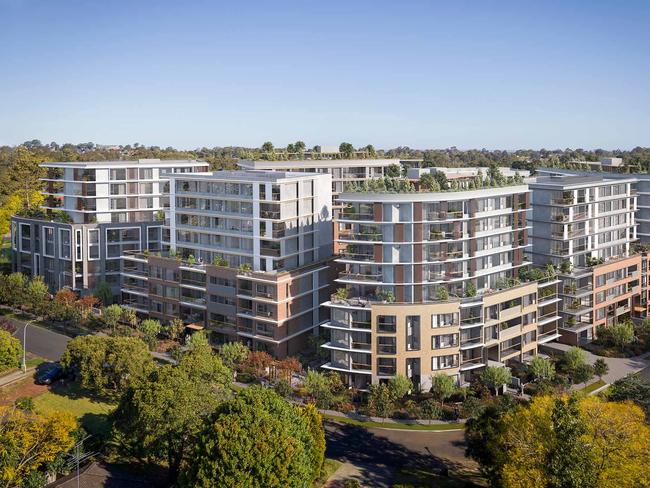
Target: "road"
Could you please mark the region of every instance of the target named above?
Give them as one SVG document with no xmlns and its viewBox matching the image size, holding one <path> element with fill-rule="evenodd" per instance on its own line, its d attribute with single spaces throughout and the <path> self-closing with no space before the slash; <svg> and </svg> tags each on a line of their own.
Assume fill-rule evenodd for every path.
<svg viewBox="0 0 650 488">
<path fill-rule="evenodd" d="M 374 428 L 367 429 L 352 425 L 326 421 L 325 426 L 327 445 L 327 457 L 350 463 L 357 467 L 365 486 L 391 487 L 392 473 L 404 466 L 453 467 L 475 467 L 475 464 L 464 456 L 464 431 L 421 431 L 378 429 Z"/>
<path fill-rule="evenodd" d="M 28 325 L 26 336 L 27 336 L 27 351 L 31 353 L 51 361 L 59 360 L 65 349 L 67 344 L 72 338 L 35 325 Z M 17 327 L 16 333 L 12 334 L 22 342 L 23 340 L 23 332 L 24 324 L 22 321 L 12 320 L 13 324 Z"/>
</svg>

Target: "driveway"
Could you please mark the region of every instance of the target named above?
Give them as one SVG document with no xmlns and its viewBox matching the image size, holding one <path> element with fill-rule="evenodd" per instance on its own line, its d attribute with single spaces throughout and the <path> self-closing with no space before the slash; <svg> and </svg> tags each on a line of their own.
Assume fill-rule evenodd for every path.
<svg viewBox="0 0 650 488">
<path fill-rule="evenodd" d="M 586 355 L 588 363 L 592 364 L 598 359 L 602 359 L 607 363 L 609 370 L 607 374 L 602 377 L 606 384 L 612 384 L 617 380 L 623 378 L 629 374 L 636 373 L 650 366 L 650 360 L 643 358 L 649 354 L 647 352 L 639 356 L 628 358 L 613 358 L 597 356 L 587 350 L 583 349 Z M 560 352 L 564 352 L 572 346 L 558 343 L 547 343 L 544 347 Z M 573 385 L 573 389 L 580 389 L 585 385 Z"/>
<path fill-rule="evenodd" d="M 363 486 L 389 488 L 392 484 L 393 474 L 403 466 L 454 467 L 475 468 L 476 464 L 464 457 L 464 431 L 424 431 L 372 428 L 368 429 L 353 425 L 327 421 L 324 424 L 327 443 L 327 456 L 352 465 L 355 469 L 350 469 L 350 476 L 359 479 Z"/>
<path fill-rule="evenodd" d="M 26 335 L 27 351 L 50 361 L 55 361 L 59 360 L 71 338 L 69 337 L 49 330 L 35 325 L 28 325 Z M 23 337 L 24 322 L 18 320 L 12 319 L 12 323 L 16 326 L 17 330 L 13 335 L 20 340 L 22 345 Z"/>
</svg>

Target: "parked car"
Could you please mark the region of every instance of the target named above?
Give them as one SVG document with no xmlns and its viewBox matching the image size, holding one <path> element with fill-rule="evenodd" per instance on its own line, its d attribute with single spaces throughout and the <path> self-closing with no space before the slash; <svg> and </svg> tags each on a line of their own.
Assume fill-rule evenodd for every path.
<svg viewBox="0 0 650 488">
<path fill-rule="evenodd" d="M 44 367 L 41 371 L 37 371 L 35 378 L 36 384 L 45 385 L 49 385 L 55 382 L 64 376 L 64 371 L 62 365 L 55 363 L 48 367 Z"/>
</svg>

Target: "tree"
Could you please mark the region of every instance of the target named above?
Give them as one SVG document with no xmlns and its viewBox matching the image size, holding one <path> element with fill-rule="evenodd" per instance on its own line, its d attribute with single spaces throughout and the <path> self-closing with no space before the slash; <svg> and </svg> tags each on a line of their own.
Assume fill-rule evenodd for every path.
<svg viewBox="0 0 650 488">
<path fill-rule="evenodd" d="M 218 354 L 226 366 L 233 371 L 236 371 L 244 362 L 250 353 L 250 349 L 240 342 L 232 342 L 223 344 L 219 347 Z"/>
<path fill-rule="evenodd" d="M 127 324 L 133 328 L 136 328 L 138 324 L 138 318 L 136 312 L 132 309 L 128 307 L 122 307 L 122 315 L 120 319 L 123 322 Z"/>
<path fill-rule="evenodd" d="M 0 372 L 13 368 L 19 367 L 19 361 L 22 354 L 22 349 L 20 341 L 5 330 L 0 330 Z"/>
<path fill-rule="evenodd" d="M 49 303 L 49 297 L 50 297 L 47 285 L 44 282 L 42 276 L 37 276 L 32 278 L 25 291 L 25 297 L 27 302 L 31 304 L 32 310 L 36 315 L 40 316 L 44 314 Z"/>
<path fill-rule="evenodd" d="M 441 189 L 436 179 L 429 173 L 425 173 L 420 176 L 419 183 L 420 181 L 420 187 L 428 191 L 433 192 L 437 192 L 441 190 Z"/>
<path fill-rule="evenodd" d="M 144 319 L 138 326 L 138 330 L 144 335 L 144 340 L 149 346 L 151 349 L 155 345 L 157 337 L 161 330 L 161 325 L 158 320 L 150 319 Z"/>
<path fill-rule="evenodd" d="M 347 158 L 351 158 L 353 156 L 354 152 L 354 148 L 352 144 L 346 142 L 342 142 L 339 147 L 339 151 L 343 156 Z"/>
<path fill-rule="evenodd" d="M 454 392 L 456 388 L 455 381 L 453 377 L 443 373 L 431 375 L 431 392 L 436 400 L 440 402 L 441 405 L 444 405 L 444 401 L 450 397 Z"/>
<path fill-rule="evenodd" d="M 33 204 L 31 198 L 34 193 L 42 189 L 42 183 L 40 179 L 43 175 L 44 171 L 39 164 L 44 161 L 23 146 L 19 146 L 16 150 L 14 160 L 10 167 L 8 174 L 10 178 L 8 193 L 14 193 L 19 195 L 23 201 L 23 207 L 30 208 Z"/>
<path fill-rule="evenodd" d="M 320 472 L 322 447 L 320 433 L 314 434 L 316 422 L 306 418 L 299 408 L 288 403 L 271 390 L 253 386 L 240 392 L 232 399 L 220 405 L 207 421 L 205 427 L 197 440 L 191 463 L 187 463 L 182 481 L 184 485 L 198 488 L 218 486 L 226 488 L 245 486 L 262 486 L 270 488 L 291 487 L 310 487 Z"/>
<path fill-rule="evenodd" d="M 223 364 L 220 358 L 213 353 L 209 344 L 198 339 L 180 358 L 177 365 L 166 365 L 152 370 L 149 376 L 133 383 L 123 397 L 114 416 L 118 436 L 129 452 L 141 459 L 145 457 L 156 459 L 167 464 L 169 471 L 169 480 L 172 484 L 176 483 L 181 465 L 188 457 L 199 433 L 203 426 L 203 420 L 216 409 L 225 398 L 226 387 L 231 383 L 232 374 Z"/>
<path fill-rule="evenodd" d="M 41 415 L 19 409 L 15 407 L 0 407 L 0 486 L 7 487 L 24 486 L 23 482 L 47 464 L 53 461 L 60 455 L 68 451 L 75 443 L 74 433 L 77 428 L 76 420 L 69 412 L 57 412 Z"/>
<path fill-rule="evenodd" d="M 28 279 L 20 272 L 14 272 L 7 276 L 2 277 L 0 296 L 2 302 L 8 304 L 11 308 L 16 308 L 24 304 L 25 298 L 25 287 Z"/>
<path fill-rule="evenodd" d="M 326 445 L 324 430 L 321 415 L 313 404 L 308 404 L 304 407 L 300 408 L 300 415 L 305 422 L 314 442 L 312 460 L 312 473 L 317 473 L 317 477 L 321 473 L 325 457 Z"/>
<path fill-rule="evenodd" d="M 594 371 L 592 366 L 588 364 L 582 364 L 575 369 L 573 373 L 573 382 L 577 384 L 580 383 L 586 383 L 594 377 Z"/>
<path fill-rule="evenodd" d="M 568 373 L 572 375 L 577 369 L 583 365 L 587 364 L 586 353 L 581 349 L 572 345 L 563 355 L 562 360 L 564 367 Z"/>
<path fill-rule="evenodd" d="M 103 282 L 98 285 L 93 294 L 95 296 L 99 299 L 104 306 L 108 306 L 112 303 L 113 297 L 112 292 L 110 287 L 107 283 Z"/>
<path fill-rule="evenodd" d="M 625 347 L 633 342 L 635 338 L 634 328 L 632 322 L 627 321 L 614 324 L 609 327 L 609 334 L 614 345 L 622 351 L 626 348 Z"/>
<path fill-rule="evenodd" d="M 638 374 L 633 374 L 620 379 L 614 382 L 609 389 L 608 398 L 613 401 L 632 401 L 642 408 L 646 414 L 647 418 L 650 419 L 650 384 L 646 381 Z"/>
<path fill-rule="evenodd" d="M 295 152 L 299 153 L 303 153 L 305 151 L 306 147 L 305 143 L 302 141 L 298 141 L 293 144 L 293 145 Z"/>
<path fill-rule="evenodd" d="M 103 308 L 101 314 L 102 320 L 107 327 L 111 329 L 114 334 L 115 330 L 121 319 L 123 312 L 122 308 L 118 304 L 114 304 Z"/>
<path fill-rule="evenodd" d="M 536 381 L 551 381 L 555 376 L 555 365 L 549 360 L 537 355 L 531 361 L 529 365 L 529 369 L 531 374 Z"/>
<path fill-rule="evenodd" d="M 599 380 L 602 380 L 602 377 L 608 373 L 609 369 L 609 368 L 606 362 L 603 358 L 599 358 L 594 362 L 593 367 L 593 372 L 597 377 L 598 375 Z"/>
<path fill-rule="evenodd" d="M 490 482 L 490 486 L 501 486 L 502 472 L 506 456 L 501 446 L 502 440 L 508 427 L 503 420 L 506 411 L 498 405 L 489 405 L 478 416 L 468 419 L 465 430 L 466 456 L 477 462 L 481 472 Z"/>
<path fill-rule="evenodd" d="M 499 390 L 502 386 L 510 382 L 512 376 L 509 368 L 505 367 L 499 367 L 487 366 L 480 376 L 481 382 L 487 387 L 495 391 L 495 393 L 498 397 Z"/>
<path fill-rule="evenodd" d="M 399 401 L 409 393 L 413 389 L 413 384 L 411 380 L 405 376 L 400 374 L 397 374 L 389 379 L 387 385 L 390 392 L 395 401 Z"/>
<path fill-rule="evenodd" d="M 147 375 L 154 367 L 153 360 L 145 343 L 141 339 L 130 337 L 113 337 L 88 335 L 76 337 L 69 342 L 61 358 L 61 363 L 64 368 L 75 373 L 80 381 L 82 387 L 101 395 L 112 397 L 119 397 L 128 387 L 132 382 Z"/>
<path fill-rule="evenodd" d="M 393 413 L 394 407 L 394 399 L 387 385 L 383 383 L 378 383 L 370 385 L 368 400 L 368 407 L 371 412 L 383 419 L 387 418 Z"/>
<path fill-rule="evenodd" d="M 244 363 L 244 368 L 253 374 L 259 379 L 264 378 L 268 373 L 269 368 L 273 363 L 273 358 L 266 351 L 250 351 Z"/>
<path fill-rule="evenodd" d="M 389 177 L 390 178 L 397 178 L 401 176 L 401 166 L 398 164 L 391 164 L 385 168 L 385 176 Z"/>
<path fill-rule="evenodd" d="M 309 370 L 303 382 L 303 386 L 306 390 L 309 396 L 315 401 L 318 408 L 329 409 L 333 402 L 333 396 L 331 388 L 331 384 L 329 378 L 324 374 L 315 370 Z"/>
<path fill-rule="evenodd" d="M 432 399 L 427 399 L 420 404 L 420 409 L 425 419 L 430 420 L 428 421 L 439 419 L 442 414 L 442 410 L 440 406 Z"/>
<path fill-rule="evenodd" d="M 79 309 L 79 313 L 82 320 L 87 320 L 90 316 L 93 309 L 95 307 L 99 304 L 99 300 L 93 295 L 86 295 L 81 297 L 77 300 L 76 305 Z"/>
<path fill-rule="evenodd" d="M 266 141 L 268 142 L 263 143 L 261 147 L 261 149 L 263 152 L 270 153 L 274 151 L 274 145 L 270 142 Z"/>
<path fill-rule="evenodd" d="M 180 339 L 185 329 L 185 323 L 180 318 L 176 318 L 171 320 L 169 324 L 165 327 L 165 331 L 170 340 L 176 341 L 176 340 Z"/>
</svg>

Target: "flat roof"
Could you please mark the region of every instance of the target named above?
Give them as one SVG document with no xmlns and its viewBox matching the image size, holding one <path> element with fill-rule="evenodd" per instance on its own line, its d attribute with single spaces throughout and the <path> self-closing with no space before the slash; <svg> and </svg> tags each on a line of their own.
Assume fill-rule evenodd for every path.
<svg viewBox="0 0 650 488">
<path fill-rule="evenodd" d="M 564 175 L 560 176 L 550 176 L 538 177 L 535 181 L 530 183 L 531 187 L 536 188 L 563 189 L 579 188 L 597 186 L 620 183 L 635 183 L 638 181 L 634 178 L 628 178 L 619 179 L 596 175 L 588 175 L 584 176 L 578 175 Z"/>
<path fill-rule="evenodd" d="M 243 159 L 236 162 L 240 167 L 248 169 L 283 169 L 312 168 L 355 167 L 378 167 L 389 166 L 393 164 L 400 165 L 400 159 L 363 159 L 312 159 L 290 160 L 277 160 L 273 161 L 265 160 L 249 160 Z"/>
<path fill-rule="evenodd" d="M 166 177 L 178 179 L 194 179 L 217 180 L 247 182 L 255 181 L 274 182 L 285 180 L 292 180 L 322 178 L 330 178 L 329 174 L 301 172 L 250 170 L 219 170 L 221 171 L 186 173 L 177 173 L 166 175 Z"/>
<path fill-rule="evenodd" d="M 164 160 L 154 158 L 150 159 L 126 160 L 98 161 L 84 161 L 54 162 L 45 162 L 40 164 L 41 167 L 48 168 L 88 168 L 99 169 L 119 167 L 159 167 L 182 166 L 209 166 L 209 163 L 201 160 L 184 159 L 172 160 Z"/>
<path fill-rule="evenodd" d="M 378 192 L 344 192 L 339 195 L 339 201 L 378 202 L 426 202 L 449 201 L 455 201 L 489 197 L 494 196 L 501 196 L 518 193 L 525 193 L 530 191 L 527 184 L 498 187 L 494 187 L 476 190 L 454 191 L 428 192 L 408 192 L 400 193 Z"/>
</svg>

